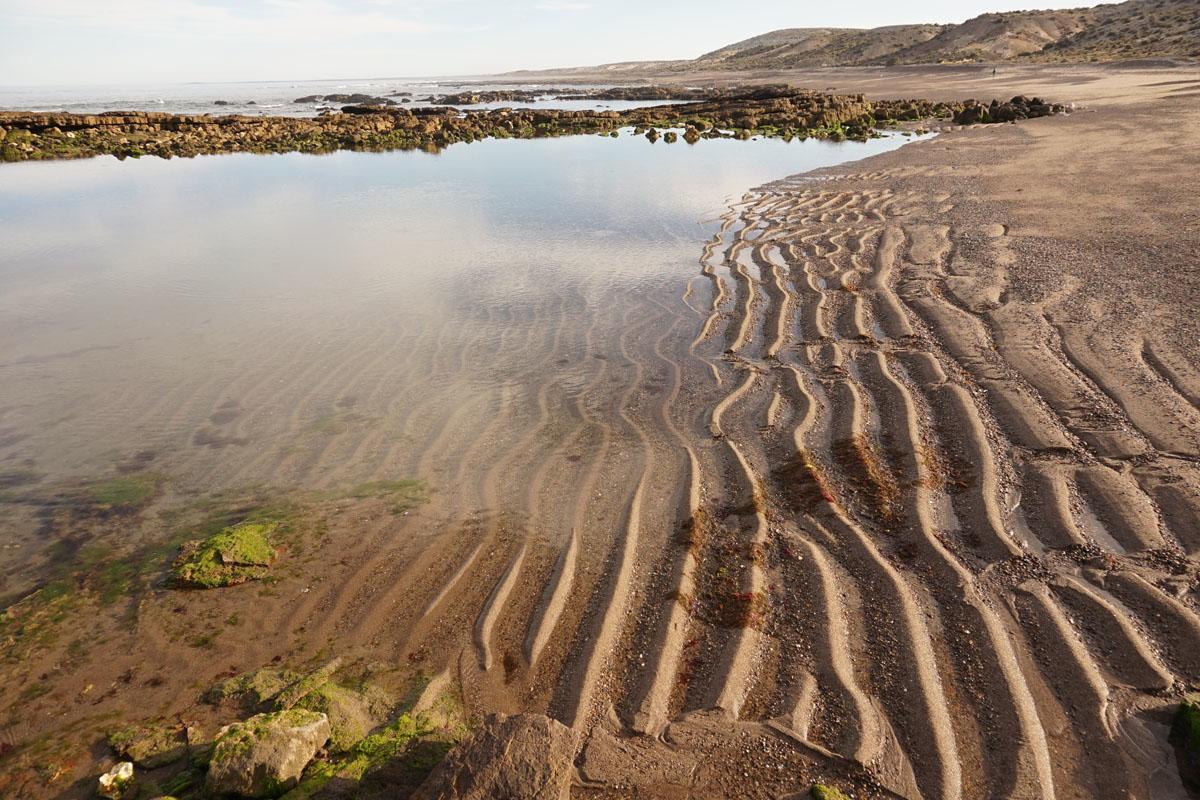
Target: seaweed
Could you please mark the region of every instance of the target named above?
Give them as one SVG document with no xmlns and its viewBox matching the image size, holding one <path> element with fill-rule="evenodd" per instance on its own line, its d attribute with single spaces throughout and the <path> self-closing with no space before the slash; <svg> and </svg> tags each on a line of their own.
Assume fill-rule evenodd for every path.
<svg viewBox="0 0 1200 800">
<path fill-rule="evenodd" d="M 227 528 L 203 541 L 186 543 L 173 568 L 173 581 L 181 587 L 206 589 L 230 586 L 265 577 L 277 554 L 269 539 L 276 527 L 275 523 L 257 522 L 245 522 Z"/>
</svg>

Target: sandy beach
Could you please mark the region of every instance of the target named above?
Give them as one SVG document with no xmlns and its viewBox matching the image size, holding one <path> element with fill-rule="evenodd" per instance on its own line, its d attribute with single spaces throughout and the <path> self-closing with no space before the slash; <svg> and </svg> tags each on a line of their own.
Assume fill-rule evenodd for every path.
<svg viewBox="0 0 1200 800">
<path fill-rule="evenodd" d="M 152 587 L 130 601 L 66 617 L 66 632 L 32 647 L 10 638 L 2 701 L 11 711 L 0 740 L 20 756 L 0 787 L 15 797 L 88 796 L 100 731 L 114 719 L 164 719 L 212 730 L 228 719 L 198 697 L 217 680 L 272 664 L 312 667 L 335 657 L 392 692 L 449 695 L 466 717 L 532 711 L 572 729 L 572 798 L 800 798 L 817 782 L 866 798 L 1187 797 L 1166 732 L 1181 697 L 1200 682 L 1200 209 L 1192 179 L 1200 143 L 1200 73 L 1190 66 L 1003 66 L 996 76 L 980 67 L 846 69 L 721 75 L 728 82 L 789 83 L 818 91 L 948 101 L 1035 96 L 1074 105 L 1074 112 L 1011 124 L 952 126 L 889 153 L 752 187 L 725 212 L 711 241 L 695 241 L 695 269 L 674 284 L 643 280 L 557 297 L 454 284 L 460 304 L 479 316 L 478 326 L 413 318 L 405 347 L 345 307 L 336 322 L 372 344 L 342 351 L 302 350 L 282 327 L 256 345 L 279 356 L 271 370 L 222 382 L 181 376 L 174 396 L 108 398 L 145 419 L 211 419 L 192 454 L 131 462 L 128 472 L 162 468 L 184 485 L 218 483 L 229 508 L 277 502 L 263 486 L 305 486 L 296 537 L 268 589 L 253 582 L 207 593 Z M 9 524 L 45 532 L 53 517 L 67 530 L 148 543 L 196 492 L 169 486 L 136 515 L 85 515 L 17 502 Z M 335 493 L 339 487 L 403 475 L 434 489 L 396 514 L 379 493 Z M 312 449 L 279 447 L 256 432 L 299 429 L 330 407 L 334 426 Z M 91 629 L 104 631 L 77 660 L 70 647 Z M 230 628 L 193 647 L 189 636 Z M 297 405 L 271 405 L 296 389 Z M 62 765 L 50 781 L 37 764 Z"/>
</svg>

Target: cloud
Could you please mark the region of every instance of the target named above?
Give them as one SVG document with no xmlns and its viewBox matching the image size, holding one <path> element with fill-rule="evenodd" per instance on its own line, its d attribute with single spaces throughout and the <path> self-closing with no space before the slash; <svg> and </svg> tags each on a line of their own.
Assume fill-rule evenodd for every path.
<svg viewBox="0 0 1200 800">
<path fill-rule="evenodd" d="M 590 10 L 592 7 L 591 3 L 569 2 L 561 2 L 554 0 L 540 3 L 536 6 L 537 10 L 556 12 L 570 12 Z"/>
<path fill-rule="evenodd" d="M 422 33 L 444 30 L 443 26 L 412 18 L 402 3 L 337 3 L 327 0 L 261 0 L 230 5 L 204 0 L 105 0 L 0 0 L 0 15 L 9 22 L 111 30 L 150 35 L 200 35 L 279 41 L 312 41 L 352 35 Z"/>
</svg>

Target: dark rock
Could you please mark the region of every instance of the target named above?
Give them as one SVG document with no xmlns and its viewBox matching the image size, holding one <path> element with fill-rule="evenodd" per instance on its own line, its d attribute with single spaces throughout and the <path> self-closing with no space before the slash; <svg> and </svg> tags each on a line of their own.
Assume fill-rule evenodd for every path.
<svg viewBox="0 0 1200 800">
<path fill-rule="evenodd" d="M 1019 94 L 1006 103 L 995 99 L 986 107 L 973 100 L 966 101 L 953 115 L 954 124 L 965 125 L 1014 122 L 1020 120 L 1046 116 L 1066 111 L 1063 105 L 1045 103 L 1039 98 L 1029 99 Z"/>
<path fill-rule="evenodd" d="M 1179 772 L 1183 782 L 1194 789 L 1200 789 L 1200 694 L 1192 694 L 1184 699 L 1178 708 L 1170 732 L 1170 741 L 1177 748 Z"/>
<path fill-rule="evenodd" d="M 361 93 L 337 93 L 326 95 L 309 95 L 296 99 L 292 102 L 300 104 L 320 102 L 354 105 L 383 106 L 388 105 L 395 105 L 395 101 L 385 97 L 378 97 Z"/>
<path fill-rule="evenodd" d="M 379 105 L 348 105 L 340 107 L 341 112 L 347 114 L 370 114 L 389 113 L 390 109 L 388 107 Z"/>
<path fill-rule="evenodd" d="M 435 98 L 431 98 L 430 102 L 436 105 L 446 105 L 465 106 L 499 102 L 532 102 L 538 100 L 547 93 L 543 91 L 523 90 L 500 90 L 501 91 L 466 92 L 444 95 Z"/>
</svg>

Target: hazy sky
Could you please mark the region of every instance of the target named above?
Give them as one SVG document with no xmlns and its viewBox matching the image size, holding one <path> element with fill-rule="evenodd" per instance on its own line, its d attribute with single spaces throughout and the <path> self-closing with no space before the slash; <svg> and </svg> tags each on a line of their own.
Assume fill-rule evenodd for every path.
<svg viewBox="0 0 1200 800">
<path fill-rule="evenodd" d="M 0 0 L 0 85 L 256 80 L 453 75 L 631 60 L 689 58 L 737 40 L 782 27 L 866 27 L 907 22 L 957 22 L 983 12 L 1069 4 L 1052 0 L 928 0 L 919 3 L 888 0 L 573 0 Z"/>
</svg>

